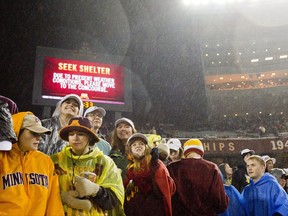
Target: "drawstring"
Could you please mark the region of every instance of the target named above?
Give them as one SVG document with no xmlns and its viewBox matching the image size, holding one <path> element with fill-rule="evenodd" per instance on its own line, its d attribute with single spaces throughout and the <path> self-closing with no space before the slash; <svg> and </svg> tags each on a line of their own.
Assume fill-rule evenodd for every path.
<svg viewBox="0 0 288 216">
<path fill-rule="evenodd" d="M 83 154 L 83 152 L 84 152 L 86 148 L 89 143 L 87 143 L 83 149 L 81 153 L 75 161 L 74 162 L 72 149 L 70 149 L 72 164 L 72 185 L 75 186 L 75 174 L 74 169 L 75 171 L 75 166 L 76 166 L 78 161 Z"/>
</svg>

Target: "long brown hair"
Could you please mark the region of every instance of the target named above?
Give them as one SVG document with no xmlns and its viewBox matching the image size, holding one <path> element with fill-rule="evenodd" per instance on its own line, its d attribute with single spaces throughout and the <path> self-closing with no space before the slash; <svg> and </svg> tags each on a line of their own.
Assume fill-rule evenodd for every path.
<svg viewBox="0 0 288 216">
<path fill-rule="evenodd" d="M 128 155 L 129 163 L 127 167 L 128 169 L 132 167 L 133 167 L 134 171 L 139 171 L 143 169 L 147 170 L 148 169 L 149 169 L 151 162 L 151 156 L 150 151 L 151 153 L 151 148 L 150 148 L 147 143 L 145 146 L 144 157 L 138 158 L 134 157 L 131 150 L 131 145 L 129 145 L 127 150 Z"/>
<path fill-rule="evenodd" d="M 116 127 L 113 131 L 111 145 L 113 150 L 114 149 L 119 149 L 122 154 L 125 154 L 126 151 L 125 146 L 126 143 L 122 143 L 122 142 L 117 135 L 116 131 Z M 132 127 L 132 135 L 138 131 Z"/>
</svg>

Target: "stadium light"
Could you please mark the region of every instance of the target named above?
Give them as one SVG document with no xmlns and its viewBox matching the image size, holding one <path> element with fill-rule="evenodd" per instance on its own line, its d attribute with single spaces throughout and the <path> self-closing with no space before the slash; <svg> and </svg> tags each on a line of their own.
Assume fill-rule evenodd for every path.
<svg viewBox="0 0 288 216">
<path fill-rule="evenodd" d="M 186 6 L 191 6 L 189 5 L 197 6 L 214 5 L 223 5 L 221 6 L 230 5 L 244 3 L 248 4 L 251 3 L 257 3 L 266 1 L 268 0 L 182 0 L 182 3 Z"/>
</svg>

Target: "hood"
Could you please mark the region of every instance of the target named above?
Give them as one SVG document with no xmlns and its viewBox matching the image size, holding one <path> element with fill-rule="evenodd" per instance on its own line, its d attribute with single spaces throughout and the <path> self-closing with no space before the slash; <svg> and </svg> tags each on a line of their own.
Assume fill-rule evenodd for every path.
<svg viewBox="0 0 288 216">
<path fill-rule="evenodd" d="M 16 114 L 14 114 L 12 115 L 13 123 L 13 128 L 17 138 L 18 138 L 19 134 L 24 118 L 27 114 L 34 114 L 31 112 L 20 112 Z"/>
<path fill-rule="evenodd" d="M 69 94 L 71 95 L 67 95 L 60 100 L 56 105 L 56 107 L 52 115 L 52 117 L 57 116 L 61 115 L 60 114 L 60 107 L 63 102 L 67 99 L 70 98 L 74 99 L 78 102 L 79 106 L 79 111 L 78 115 L 75 116 L 77 117 L 81 117 L 83 115 L 84 107 L 82 100 L 79 96 L 74 94 Z"/>
<path fill-rule="evenodd" d="M 266 183 L 267 181 L 271 181 L 272 180 L 278 183 L 274 177 L 269 173 L 265 173 L 255 184 L 251 178 L 250 180 L 250 184 L 253 186 L 259 186 Z"/>
</svg>

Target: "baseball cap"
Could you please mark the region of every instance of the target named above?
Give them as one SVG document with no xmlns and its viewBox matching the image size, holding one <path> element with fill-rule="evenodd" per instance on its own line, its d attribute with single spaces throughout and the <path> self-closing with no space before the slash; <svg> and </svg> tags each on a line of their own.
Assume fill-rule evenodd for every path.
<svg viewBox="0 0 288 216">
<path fill-rule="evenodd" d="M 121 123 L 125 123 L 129 124 L 135 131 L 135 128 L 134 123 L 129 119 L 124 117 L 122 118 L 121 118 L 117 120 L 116 120 L 115 124 L 115 128 Z"/>
<path fill-rule="evenodd" d="M 276 159 L 274 158 L 269 158 L 271 157 L 267 155 L 263 155 L 262 157 L 266 164 L 267 162 L 267 161 L 271 160 L 274 165 L 276 163 Z"/>
<path fill-rule="evenodd" d="M 50 130 L 42 126 L 40 119 L 33 114 L 27 114 L 24 118 L 22 124 L 21 129 L 27 129 L 33 132 L 41 134 L 43 133 L 46 134 L 50 134 L 51 132 Z"/>
<path fill-rule="evenodd" d="M 172 138 L 174 139 L 169 139 L 167 142 L 167 144 L 170 150 L 171 149 L 177 151 L 181 148 L 182 145 L 179 139 Z"/>
<path fill-rule="evenodd" d="M 252 155 L 256 154 L 255 153 L 255 151 L 253 150 L 247 149 L 243 149 L 240 154 L 243 156 L 249 153 Z"/>
<path fill-rule="evenodd" d="M 132 139 L 140 138 L 143 139 L 146 143 L 148 146 L 148 139 L 144 134 L 140 133 L 134 133 L 133 135 L 128 138 L 127 143 L 128 144 L 130 145 L 132 142 L 131 143 Z"/>
<path fill-rule="evenodd" d="M 60 113 L 60 107 L 63 102 L 69 99 L 73 99 L 77 101 L 79 110 L 79 112 L 77 116 L 82 116 L 83 112 L 83 102 L 82 100 L 78 95 L 74 94 L 69 94 L 65 96 L 58 102 L 57 101 L 56 107 L 52 115 L 52 117 L 54 116 L 58 116 Z"/>
<path fill-rule="evenodd" d="M 95 111 L 95 110 L 100 112 L 103 116 L 103 118 L 106 114 L 106 112 L 104 108 L 95 106 L 91 106 L 93 107 L 89 107 L 86 111 L 85 110 L 84 117 L 86 117 L 86 115 L 90 113 Z"/>
<path fill-rule="evenodd" d="M 278 180 L 281 178 L 285 178 L 285 180 L 287 175 L 286 172 L 285 173 L 284 169 L 278 168 L 273 168 L 272 170 L 271 168 L 270 174 L 272 175 Z"/>
</svg>

